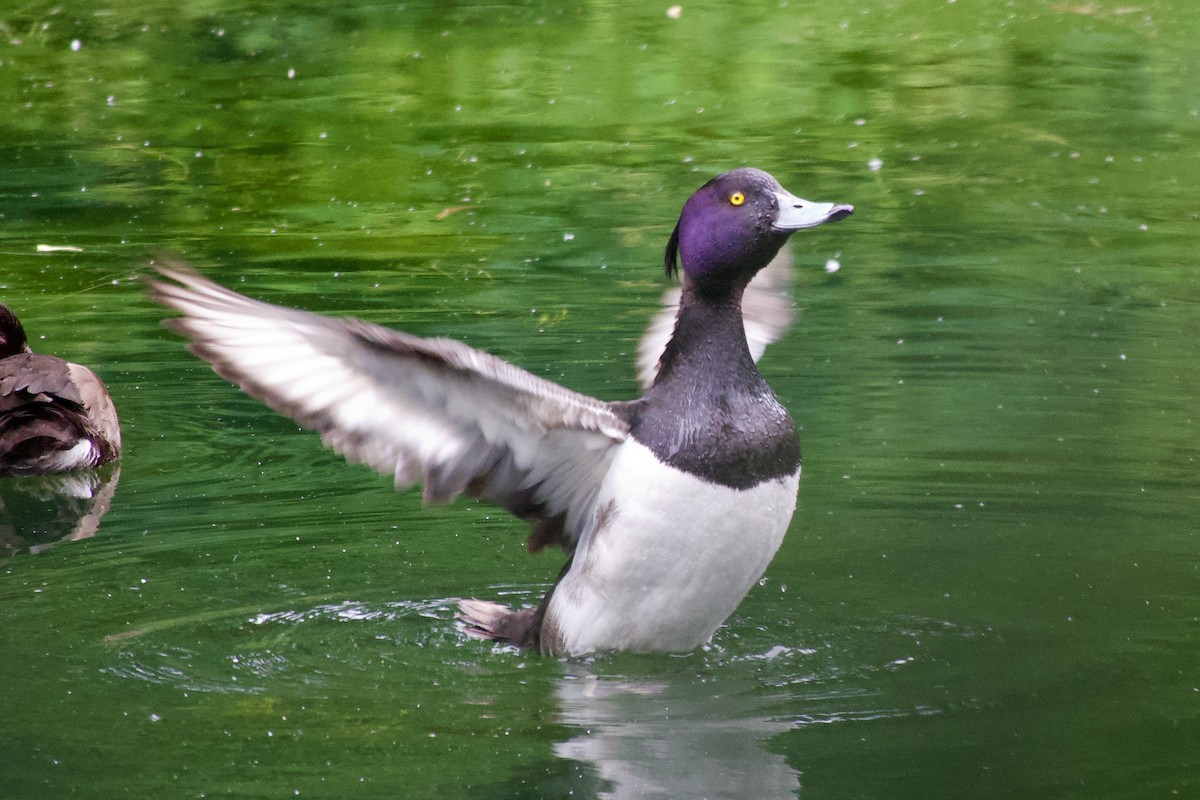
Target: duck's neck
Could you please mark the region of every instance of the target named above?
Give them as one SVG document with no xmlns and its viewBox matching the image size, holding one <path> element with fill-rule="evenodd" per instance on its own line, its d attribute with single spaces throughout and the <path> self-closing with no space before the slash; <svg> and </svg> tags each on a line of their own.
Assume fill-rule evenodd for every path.
<svg viewBox="0 0 1200 800">
<path fill-rule="evenodd" d="M 744 286 L 733 286 L 730 291 L 715 295 L 702 293 L 689 281 L 684 284 L 673 334 L 662 356 L 655 386 L 702 375 L 708 384 L 728 386 L 749 381 L 756 384 L 762 382 L 748 348 L 741 308 Z"/>
</svg>

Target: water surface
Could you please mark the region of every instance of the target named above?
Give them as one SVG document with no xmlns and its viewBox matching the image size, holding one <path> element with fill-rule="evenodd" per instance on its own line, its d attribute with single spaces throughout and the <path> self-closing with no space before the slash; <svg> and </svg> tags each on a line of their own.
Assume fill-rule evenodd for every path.
<svg viewBox="0 0 1200 800">
<path fill-rule="evenodd" d="M 0 794 L 6 797 L 944 797 L 1135 798 L 1188 796 L 1200 792 L 1200 652 L 1195 341 L 1199 334 L 1197 12 L 1184 3 L 1001 2 L 683 5 L 678 20 L 646 4 L 242 4 L 217 1 L 180 8 L 168 3 L 30 4 L 0 14 L 0 95 L 7 113 L 0 150 L 0 298 L 22 316 L 36 349 L 90 364 L 107 380 L 122 418 L 127 453 L 87 491 L 34 482 L 3 486 L 0 526 Z M 172 252 L 253 297 L 465 340 L 572 388 L 609 400 L 633 396 L 635 346 L 662 293 L 661 252 L 685 196 L 718 171 L 760 165 L 801 196 L 857 205 L 850 221 L 795 236 L 797 324 L 761 366 L 801 428 L 806 467 L 793 529 L 764 579 L 707 648 L 684 656 L 607 656 L 580 663 L 534 658 L 466 639 L 452 625 L 454 597 L 479 596 L 534 603 L 558 571 L 560 557 L 524 553 L 522 524 L 472 501 L 437 509 L 321 449 L 316 439 L 237 392 L 187 353 L 143 293 L 147 258 Z"/>
</svg>

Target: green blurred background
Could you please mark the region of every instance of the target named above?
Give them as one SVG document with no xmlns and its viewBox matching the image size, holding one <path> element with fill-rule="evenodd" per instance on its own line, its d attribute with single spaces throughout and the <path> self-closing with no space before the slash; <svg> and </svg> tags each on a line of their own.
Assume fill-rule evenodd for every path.
<svg viewBox="0 0 1200 800">
<path fill-rule="evenodd" d="M 92 365 L 108 383 L 122 418 L 127 452 L 84 493 L 108 497 L 82 528 L 61 518 L 81 502 L 54 481 L 6 481 L 0 499 L 0 797 L 151 797 L 1174 798 L 1200 793 L 1200 490 L 1197 479 L 1200 179 L 1200 7 L 1178 0 L 682 3 L 241 3 L 13 3 L 0 8 L 0 295 L 22 318 L 37 350 Z M 611 400 L 634 396 L 633 351 L 662 294 L 661 251 L 686 195 L 714 174 L 743 164 L 765 168 L 801 197 L 855 204 L 851 220 L 795 237 L 797 324 L 761 366 L 801 428 L 806 468 L 792 531 L 764 580 L 706 649 L 678 657 L 606 656 L 577 663 L 534 658 L 463 638 L 451 621 L 456 596 L 535 602 L 559 569 L 559 555 L 526 556 L 523 525 L 481 504 L 428 509 L 239 393 L 186 353 L 143 293 L 147 259 L 171 253 L 253 297 L 465 340 L 575 389 Z"/>
</svg>

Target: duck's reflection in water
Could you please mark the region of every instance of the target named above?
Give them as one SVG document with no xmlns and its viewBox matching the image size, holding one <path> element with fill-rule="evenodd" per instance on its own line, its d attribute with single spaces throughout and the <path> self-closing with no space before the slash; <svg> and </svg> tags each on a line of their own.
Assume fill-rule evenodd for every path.
<svg viewBox="0 0 1200 800">
<path fill-rule="evenodd" d="M 32 477 L 13 477 L 0 479 L 0 560 L 23 552 L 38 553 L 60 542 L 80 540 L 96 535 L 101 518 L 109 511 L 120 475 L 119 465 L 113 464 L 100 469 Z"/>
<path fill-rule="evenodd" d="M 763 696 L 751 686 L 724 686 L 692 680 L 643 681 L 596 676 L 585 665 L 577 665 L 563 679 L 558 690 L 563 724 L 584 729 L 581 734 L 554 746 L 559 756 L 591 764 L 607 785 L 597 796 L 617 800 L 655 798 L 726 798 L 766 800 L 796 797 L 800 787 L 800 774 L 789 766 L 784 756 L 767 751 L 765 741 L 793 727 L 788 721 L 769 716 Z"/>
</svg>

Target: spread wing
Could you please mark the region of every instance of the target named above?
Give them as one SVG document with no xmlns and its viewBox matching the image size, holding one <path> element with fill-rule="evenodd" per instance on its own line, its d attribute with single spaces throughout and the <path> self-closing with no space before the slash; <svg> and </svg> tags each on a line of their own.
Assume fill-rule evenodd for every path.
<svg viewBox="0 0 1200 800">
<path fill-rule="evenodd" d="M 752 357 L 757 363 L 767 346 L 779 340 L 794 323 L 795 313 L 790 291 L 793 269 L 793 259 L 789 247 L 785 246 L 767 266 L 754 276 L 744 292 L 742 303 L 744 326 Z M 672 335 L 681 295 L 680 288 L 673 288 L 664 293 L 662 307 L 652 320 L 639 344 L 637 364 L 638 381 L 644 389 L 649 388 L 657 375 L 661 356 Z"/>
<path fill-rule="evenodd" d="M 191 339 L 190 350 L 213 365 L 214 370 L 275 410 L 320 433 L 324 443 L 350 460 L 394 477 L 398 489 L 421 482 L 427 502 L 445 502 L 462 493 L 494 502 L 536 525 L 529 542 L 531 550 L 560 543 L 569 553 L 591 517 L 597 491 L 617 445 L 624 441 L 630 427 L 616 406 L 573 392 L 460 342 L 444 339 L 425 339 L 357 320 L 331 318 L 256 301 L 215 284 L 190 269 L 174 266 L 158 270 L 175 283 L 152 282 L 152 297 L 184 315 L 165 324 Z"/>
</svg>

